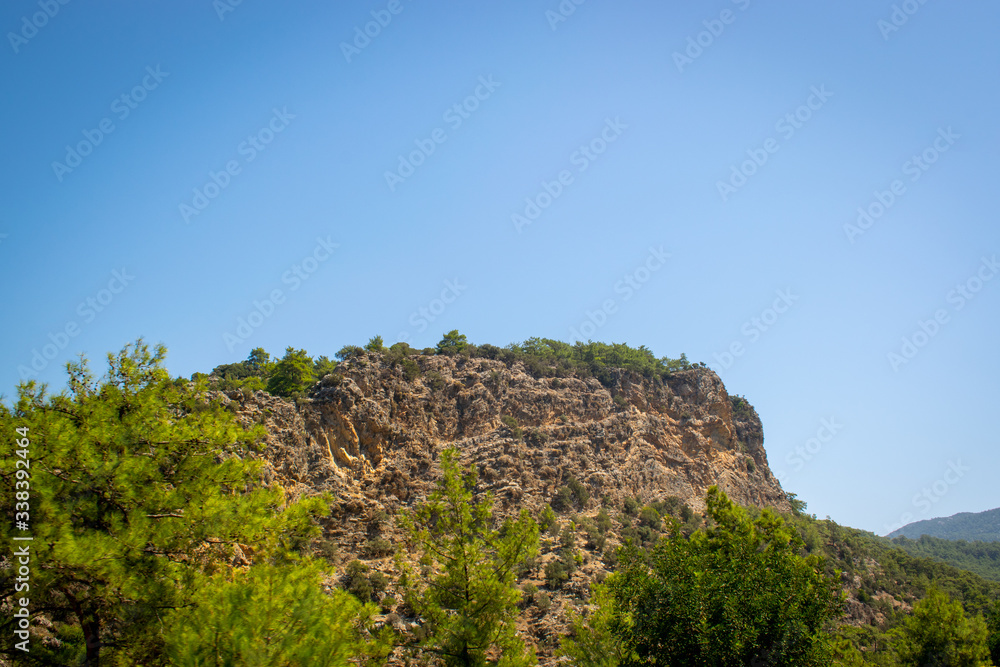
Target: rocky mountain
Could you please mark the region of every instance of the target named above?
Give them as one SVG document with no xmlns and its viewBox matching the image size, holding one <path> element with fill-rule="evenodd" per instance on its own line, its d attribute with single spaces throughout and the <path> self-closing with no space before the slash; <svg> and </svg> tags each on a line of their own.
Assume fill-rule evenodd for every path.
<svg viewBox="0 0 1000 667">
<path fill-rule="evenodd" d="M 914 522 L 906 525 L 889 534 L 888 537 L 893 538 L 902 536 L 912 539 L 918 539 L 923 535 L 950 540 L 983 541 L 1000 541 L 1000 508 L 976 513 L 963 512 L 947 517 L 940 517 Z"/>
<path fill-rule="evenodd" d="M 382 606 L 394 622 L 402 622 L 406 612 L 395 608 L 391 581 L 395 573 L 389 551 L 401 536 L 391 518 L 396 512 L 425 498 L 439 477 L 438 456 L 445 447 L 458 447 L 464 465 L 478 465 L 480 490 L 494 492 L 497 514 L 508 515 L 526 508 L 536 516 L 571 479 L 586 488 L 586 502 L 560 514 L 561 524 L 596 515 L 603 506 L 625 526 L 621 510 L 628 501 L 640 506 L 675 496 L 695 510 L 701 509 L 707 487 L 718 484 L 737 504 L 790 510 L 788 499 L 768 467 L 761 422 L 749 402 L 728 395 L 718 375 L 702 366 L 653 379 L 618 369 L 603 384 L 594 378 L 534 377 L 521 364 L 461 356 L 413 355 L 419 374 L 370 351 L 348 360 L 313 389 L 310 398 L 291 401 L 262 392 L 230 391 L 226 400 L 244 425 L 262 424 L 268 429 L 266 476 L 294 494 L 329 492 L 336 498 L 320 548 L 342 572 L 349 562 L 359 558 L 371 572 L 382 572 L 389 583 Z M 536 640 L 540 657 L 550 656 L 558 634 L 566 631 L 567 611 L 585 600 L 591 581 L 605 577 L 621 531 L 612 530 L 603 548 L 588 547 L 583 535 L 577 539 L 583 562 L 564 586 L 545 591 L 548 604 L 531 606 L 523 614 L 526 633 Z M 545 538 L 537 569 L 522 581 L 546 590 L 541 568 L 555 557 L 559 544 Z"/>
</svg>

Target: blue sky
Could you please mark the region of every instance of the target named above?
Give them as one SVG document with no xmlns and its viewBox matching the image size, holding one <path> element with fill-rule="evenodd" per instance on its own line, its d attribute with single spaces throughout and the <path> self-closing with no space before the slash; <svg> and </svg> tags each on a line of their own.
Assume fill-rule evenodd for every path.
<svg viewBox="0 0 1000 667">
<path fill-rule="evenodd" d="M 452 6 L 408 0 L 348 3 L 233 1 L 73 2 L 16 0 L 1 7 L 4 159 L 0 164 L 0 276 L 7 287 L 6 321 L 0 336 L 0 389 L 10 397 L 22 375 L 62 386 L 64 363 L 84 351 L 95 361 L 139 336 L 168 345 L 170 371 L 183 376 L 243 358 L 257 345 L 279 355 L 287 345 L 326 355 L 377 334 L 424 348 L 456 327 L 475 342 L 502 345 L 534 336 L 623 342 L 710 363 L 732 393 L 746 395 L 762 416 L 770 466 L 815 514 L 883 534 L 902 522 L 1000 506 L 996 427 L 1000 280 L 993 280 L 1000 241 L 996 219 L 1000 45 L 994 37 L 1000 6 L 984 1 L 785 3 L 719 0 L 683 7 L 657 2 L 483 2 Z"/>
</svg>

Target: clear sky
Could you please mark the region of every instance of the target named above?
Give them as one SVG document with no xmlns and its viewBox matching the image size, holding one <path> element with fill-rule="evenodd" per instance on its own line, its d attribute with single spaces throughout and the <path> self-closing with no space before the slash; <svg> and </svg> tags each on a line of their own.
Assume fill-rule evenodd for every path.
<svg viewBox="0 0 1000 667">
<path fill-rule="evenodd" d="M 424 348 L 455 328 L 475 342 L 503 345 L 533 336 L 623 342 L 710 363 L 732 393 L 745 395 L 761 414 L 770 466 L 816 515 L 883 534 L 902 522 L 1000 506 L 997 428 L 1000 304 L 997 209 L 1000 45 L 996 2 L 883 1 L 666 3 L 650 1 L 339 2 L 10 0 L 0 7 L 3 157 L 0 168 L 0 273 L 6 296 L 0 346 L 0 390 L 9 397 L 22 375 L 62 386 L 65 362 L 85 351 L 95 363 L 137 336 L 168 345 L 170 372 L 184 376 L 245 358 L 254 346 L 279 355 L 288 345 L 331 356 L 345 344 L 362 344 L 374 335 Z"/>
</svg>

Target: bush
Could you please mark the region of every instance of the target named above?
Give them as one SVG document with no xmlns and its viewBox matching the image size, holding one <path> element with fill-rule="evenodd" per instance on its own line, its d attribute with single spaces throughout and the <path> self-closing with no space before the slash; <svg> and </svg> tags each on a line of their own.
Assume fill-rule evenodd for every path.
<svg viewBox="0 0 1000 667">
<path fill-rule="evenodd" d="M 425 374 L 425 384 L 433 391 L 441 391 L 445 386 L 446 382 L 442 375 L 437 371 L 430 371 Z"/>
<path fill-rule="evenodd" d="M 348 565 L 345 572 L 345 589 L 353 595 L 360 601 L 364 603 L 368 602 L 372 599 L 373 591 L 372 585 L 367 576 L 369 569 L 367 565 L 357 560 L 353 560 Z"/>
<path fill-rule="evenodd" d="M 517 421 L 513 416 L 505 415 L 501 417 L 501 423 L 510 430 L 512 437 L 518 440 L 522 439 L 523 435 L 523 431 L 518 425 Z"/>
<path fill-rule="evenodd" d="M 559 512 L 564 512 L 569 511 L 572 507 L 574 499 L 573 495 L 569 488 L 565 486 L 561 486 L 557 491 L 550 503 L 553 509 Z"/>
<path fill-rule="evenodd" d="M 545 504 L 539 517 L 538 525 L 541 532 L 548 532 L 554 528 L 558 529 L 558 519 L 550 504 Z"/>
<path fill-rule="evenodd" d="M 364 354 L 364 349 L 355 345 L 344 345 L 335 355 L 339 360 L 344 361 L 358 357 Z"/>
<path fill-rule="evenodd" d="M 601 534 L 605 534 L 612 528 L 612 522 L 610 517 L 602 506 L 596 517 L 596 524 L 598 529 Z"/>
<path fill-rule="evenodd" d="M 365 350 L 372 352 L 376 352 L 380 353 L 384 352 L 384 344 L 383 339 L 380 335 L 376 335 L 370 339 L 368 343 L 365 347 Z"/>
<path fill-rule="evenodd" d="M 638 512 L 640 507 L 638 502 L 635 498 L 628 497 L 624 499 L 623 507 L 625 514 L 631 516 L 635 516 Z"/>
<path fill-rule="evenodd" d="M 549 588 L 555 590 L 561 589 L 565 583 L 569 581 L 576 569 L 577 563 L 572 549 L 568 548 L 564 548 L 561 552 L 559 558 L 548 563 L 544 570 L 546 585 Z"/>
<path fill-rule="evenodd" d="M 402 360 L 401 364 L 403 371 L 403 375 L 406 380 L 411 382 L 422 375 L 422 371 L 417 363 L 411 359 L 407 358 Z"/>
<path fill-rule="evenodd" d="M 585 506 L 590 498 L 589 492 L 583 484 L 573 477 L 570 477 L 567 482 L 567 486 L 571 492 L 577 503 L 581 507 Z"/>
<path fill-rule="evenodd" d="M 538 609 L 544 613 L 550 609 L 551 605 L 551 600 L 549 594 L 544 591 L 540 591 L 534 598 L 535 604 Z"/>
<path fill-rule="evenodd" d="M 387 540 L 381 537 L 370 540 L 361 551 L 366 557 L 371 559 L 376 558 L 380 558 L 388 556 L 392 554 L 394 550 L 391 543 Z"/>
<path fill-rule="evenodd" d="M 640 526 L 641 524 L 655 530 L 660 530 L 662 526 L 661 515 L 656 509 L 648 505 L 645 505 L 640 512 L 639 517 Z"/>
</svg>

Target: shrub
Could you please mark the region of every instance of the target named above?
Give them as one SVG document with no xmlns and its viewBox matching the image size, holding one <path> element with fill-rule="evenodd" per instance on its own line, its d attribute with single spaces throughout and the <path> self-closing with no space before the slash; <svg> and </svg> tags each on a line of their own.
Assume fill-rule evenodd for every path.
<svg viewBox="0 0 1000 667">
<path fill-rule="evenodd" d="M 589 491 L 587 489 L 583 484 L 573 477 L 570 477 L 567 482 L 567 486 L 573 495 L 578 505 L 582 507 L 589 501 L 590 497 Z"/>
<path fill-rule="evenodd" d="M 546 586 L 555 590 L 561 589 L 564 584 L 569 581 L 576 569 L 577 563 L 572 549 L 568 548 L 564 548 L 561 552 L 559 558 L 547 564 L 544 571 L 545 576 Z"/>
<path fill-rule="evenodd" d="M 380 353 L 384 352 L 384 344 L 383 339 L 380 335 L 376 335 L 370 339 L 366 346 L 365 345 L 365 350 L 372 352 L 376 352 Z"/>
<path fill-rule="evenodd" d="M 554 526 L 557 527 L 558 521 L 557 517 L 550 504 L 545 504 L 539 517 L 538 525 L 541 532 L 549 532 Z"/>
<path fill-rule="evenodd" d="M 550 504 L 554 510 L 561 512 L 565 512 L 572 508 L 574 498 L 572 493 L 568 487 L 562 486 L 557 491 Z"/>
<path fill-rule="evenodd" d="M 442 375 L 437 371 L 430 371 L 425 374 L 425 384 L 433 391 L 439 391 L 443 389 L 446 383 Z"/>
<path fill-rule="evenodd" d="M 381 558 L 391 555 L 394 551 L 391 543 L 385 539 L 380 537 L 368 541 L 361 552 L 368 558 Z"/>
<path fill-rule="evenodd" d="M 640 525 L 647 526 L 655 530 L 660 530 L 662 526 L 661 515 L 657 510 L 649 505 L 645 505 L 641 510 L 639 516 Z"/>
<path fill-rule="evenodd" d="M 605 534 L 611 529 L 612 525 L 611 519 L 603 507 L 599 511 L 596 518 L 596 524 L 598 529 L 601 534 Z"/>
<path fill-rule="evenodd" d="M 544 613 L 550 609 L 551 605 L 551 600 L 549 595 L 546 591 L 542 591 L 533 598 L 538 609 Z"/>
<path fill-rule="evenodd" d="M 348 564 L 345 574 L 345 589 L 353 595 L 360 601 L 364 603 L 371 601 L 373 590 L 371 583 L 366 575 L 369 571 L 369 567 L 358 560 L 353 560 Z"/>
<path fill-rule="evenodd" d="M 421 376 L 422 372 L 418 364 L 410 358 L 404 358 L 401 363 L 404 378 L 408 381 L 412 381 Z"/>
<path fill-rule="evenodd" d="M 344 361 L 355 358 L 364 354 L 364 349 L 355 345 L 344 345 L 335 355 L 339 360 Z"/>
<path fill-rule="evenodd" d="M 626 515 L 633 516 L 637 514 L 639 510 L 639 504 L 637 500 L 628 496 L 624 501 L 623 506 L 624 511 Z"/>
</svg>

